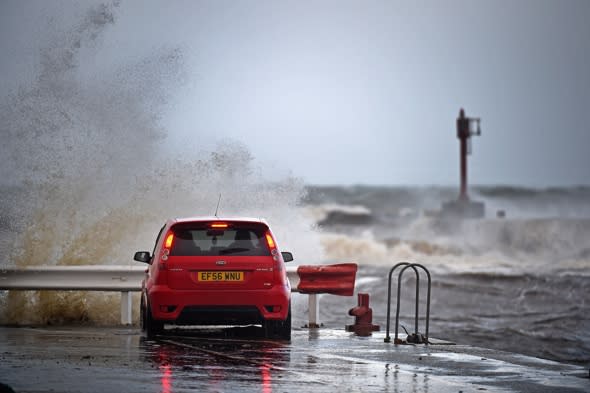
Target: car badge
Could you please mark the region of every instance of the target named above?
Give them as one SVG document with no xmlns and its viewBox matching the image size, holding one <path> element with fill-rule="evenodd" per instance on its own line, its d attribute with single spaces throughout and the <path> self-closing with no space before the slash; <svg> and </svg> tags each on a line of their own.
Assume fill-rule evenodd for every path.
<svg viewBox="0 0 590 393">
<path fill-rule="evenodd" d="M 216 265 L 225 265 L 226 263 L 226 261 L 222 260 L 218 260 L 220 261 L 216 261 Z"/>
</svg>

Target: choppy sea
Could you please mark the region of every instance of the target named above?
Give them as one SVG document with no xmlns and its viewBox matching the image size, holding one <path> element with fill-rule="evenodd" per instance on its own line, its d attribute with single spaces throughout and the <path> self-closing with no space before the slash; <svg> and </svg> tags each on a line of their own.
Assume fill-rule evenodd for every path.
<svg viewBox="0 0 590 393">
<path fill-rule="evenodd" d="M 566 362 L 587 364 L 590 360 L 590 232 L 590 188 L 532 189 L 505 187 L 476 187 L 471 192 L 471 199 L 486 202 L 486 218 L 463 220 L 438 218 L 437 213 L 443 202 L 458 198 L 455 188 L 385 187 L 354 186 L 350 187 L 310 187 L 305 205 L 319 224 L 322 242 L 328 261 L 357 261 L 360 265 L 357 292 L 369 293 L 375 322 L 385 329 L 387 301 L 387 275 L 395 263 L 405 261 L 424 264 L 432 273 L 430 336 L 475 345 L 510 351 Z M 410 331 L 414 331 L 414 277 L 406 272 L 402 280 L 401 323 Z M 426 281 L 423 275 L 421 279 L 420 331 L 424 332 Z M 393 277 L 392 300 L 392 317 L 395 309 L 398 270 Z M 324 318 L 335 323 L 329 307 L 323 307 Z M 321 301 L 326 303 L 343 301 L 326 296 Z"/>
</svg>

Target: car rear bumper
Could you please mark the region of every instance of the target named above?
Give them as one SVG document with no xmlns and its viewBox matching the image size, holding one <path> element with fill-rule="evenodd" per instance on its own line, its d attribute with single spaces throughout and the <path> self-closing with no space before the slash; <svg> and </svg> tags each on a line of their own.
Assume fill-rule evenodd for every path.
<svg viewBox="0 0 590 393">
<path fill-rule="evenodd" d="M 147 291 L 153 318 L 170 323 L 190 325 L 241 324 L 259 324 L 266 320 L 286 320 L 288 312 L 290 299 L 290 292 L 287 287 L 275 286 L 269 289 L 258 290 L 238 291 L 225 290 L 221 291 L 199 290 L 172 290 L 166 286 L 156 286 Z"/>
</svg>

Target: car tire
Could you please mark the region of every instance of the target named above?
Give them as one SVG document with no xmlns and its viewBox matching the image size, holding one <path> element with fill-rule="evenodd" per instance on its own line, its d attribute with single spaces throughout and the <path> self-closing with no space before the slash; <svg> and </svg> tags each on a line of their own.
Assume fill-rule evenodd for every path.
<svg viewBox="0 0 590 393">
<path fill-rule="evenodd" d="M 142 299 L 140 311 L 140 319 L 141 329 L 149 339 L 157 335 L 162 334 L 163 330 L 163 322 L 154 320 L 152 316 L 151 310 L 148 303 L 145 302 L 143 298 Z"/>
<path fill-rule="evenodd" d="M 270 320 L 266 320 L 263 325 L 265 332 L 265 338 L 279 339 L 289 341 L 291 340 L 291 306 L 289 303 L 289 308 L 287 318 L 283 321 Z"/>
<path fill-rule="evenodd" d="M 144 332 L 146 331 L 146 322 L 145 303 L 143 295 L 142 294 L 140 305 L 140 314 L 139 318 L 140 326 L 141 331 Z"/>
</svg>

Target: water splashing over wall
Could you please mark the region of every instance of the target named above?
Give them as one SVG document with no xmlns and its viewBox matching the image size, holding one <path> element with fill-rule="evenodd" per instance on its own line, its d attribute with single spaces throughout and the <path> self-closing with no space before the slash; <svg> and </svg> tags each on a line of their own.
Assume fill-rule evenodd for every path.
<svg viewBox="0 0 590 393">
<path fill-rule="evenodd" d="M 221 214 L 263 216 L 269 220 L 285 248 L 289 248 L 304 260 L 312 257 L 317 260 L 320 248 L 310 223 L 297 209 L 304 191 L 301 181 L 289 178 L 273 182 L 267 181 L 246 147 L 235 141 L 218 141 L 218 148 L 212 152 L 199 150 L 198 141 L 210 139 L 209 135 L 195 135 L 195 155 L 174 156 L 174 152 L 165 149 L 163 141 L 171 136 L 161 123 L 170 99 L 188 77 L 183 52 L 177 48 L 163 48 L 156 50 L 148 57 L 131 62 L 126 58 L 121 67 L 88 77 L 81 77 L 80 55 L 84 51 L 98 51 L 105 32 L 116 20 L 117 2 L 90 8 L 81 21 L 63 32 L 53 26 L 48 44 L 42 47 L 40 70 L 33 83 L 4 98 L 0 105 L 0 121 L 3 140 L 0 150 L 3 161 L 0 174 L 3 181 L 2 221 L 11 222 L 10 231 L 15 237 L 2 241 L 3 254 L 11 257 L 2 264 L 21 266 L 40 265 L 129 264 L 136 249 L 151 249 L 157 231 L 166 218 L 178 216 L 212 215 L 220 192 L 222 196 Z M 106 311 L 113 298 L 99 294 L 12 293 L 4 299 L 5 321 L 28 323 L 73 321 L 116 322 L 117 315 Z"/>
</svg>

